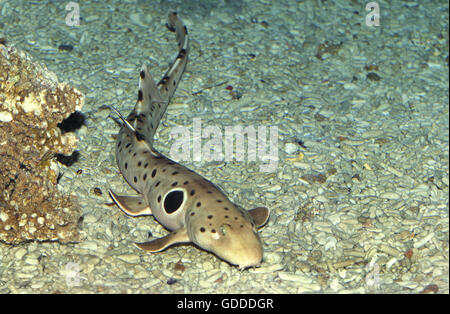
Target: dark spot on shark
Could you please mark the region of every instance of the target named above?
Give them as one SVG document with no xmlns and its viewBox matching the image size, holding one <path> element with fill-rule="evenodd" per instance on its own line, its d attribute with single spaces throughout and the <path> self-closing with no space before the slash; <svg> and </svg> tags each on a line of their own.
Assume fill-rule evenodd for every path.
<svg viewBox="0 0 450 314">
<path fill-rule="evenodd" d="M 145 79 L 145 72 L 143 69 L 140 73 L 140 75 L 141 79 Z"/>
<path fill-rule="evenodd" d="M 160 183 L 160 181 L 157 181 L 155 185 L 155 187 L 158 187 Z"/>
<path fill-rule="evenodd" d="M 143 176 L 143 180 L 146 181 L 147 177 L 147 176 L 146 172 Z"/>
<path fill-rule="evenodd" d="M 196 206 L 199 207 L 201 206 L 201 202 L 197 202 Z"/>
<path fill-rule="evenodd" d="M 207 217 L 208 219 L 212 219 L 213 217 L 213 215 L 208 215 Z"/>
<path fill-rule="evenodd" d="M 184 197 L 184 193 L 183 192 L 179 190 L 175 190 L 168 193 L 165 198 L 164 203 L 164 208 L 167 213 L 172 213 L 178 210 L 183 202 Z"/>
<path fill-rule="evenodd" d="M 139 142 L 144 140 L 145 138 L 143 134 L 139 132 L 138 133 L 136 130 L 135 135 L 136 138 L 138 142 L 139 140 Z M 137 129 L 142 129 L 138 127 Z"/>
<path fill-rule="evenodd" d="M 195 193 L 195 190 L 193 190 L 195 189 L 191 190 L 190 194 L 192 197 Z"/>
<path fill-rule="evenodd" d="M 141 123 L 143 123 L 145 119 L 145 115 L 143 114 L 139 114 L 137 117 L 137 121 Z"/>
<path fill-rule="evenodd" d="M 186 51 L 184 48 L 180 50 L 178 55 L 177 58 L 178 59 L 185 57 L 186 53 Z"/>
<path fill-rule="evenodd" d="M 124 167 L 126 170 L 128 167 L 128 163 L 126 161 Z"/>
<path fill-rule="evenodd" d="M 157 199 L 158 203 L 162 202 L 161 201 L 161 195 L 159 195 Z"/>
<path fill-rule="evenodd" d="M 163 85 L 167 83 L 167 81 L 171 78 L 168 76 L 164 76 L 160 81 L 158 85 Z"/>
<path fill-rule="evenodd" d="M 157 170 L 158 169 L 154 169 L 152 172 L 151 176 L 152 176 L 153 179 L 156 175 L 157 171 Z"/>
<path fill-rule="evenodd" d="M 170 185 L 173 187 L 175 187 L 178 183 L 179 182 L 174 182 Z"/>
<path fill-rule="evenodd" d="M 134 176 L 134 181 L 136 184 L 138 180 L 136 176 Z"/>
<path fill-rule="evenodd" d="M 142 101 L 143 99 L 143 93 L 141 89 L 138 91 L 138 101 Z"/>
<path fill-rule="evenodd" d="M 200 230 L 200 232 L 203 232 L 201 233 L 205 232 L 205 228 L 203 227 L 201 227 Z"/>
</svg>

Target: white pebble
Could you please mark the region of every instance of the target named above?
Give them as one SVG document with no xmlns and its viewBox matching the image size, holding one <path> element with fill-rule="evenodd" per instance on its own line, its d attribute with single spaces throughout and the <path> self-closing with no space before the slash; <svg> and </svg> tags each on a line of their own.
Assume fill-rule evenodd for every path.
<svg viewBox="0 0 450 314">
<path fill-rule="evenodd" d="M 94 251 L 97 250 L 97 243 L 93 241 L 85 241 L 80 243 L 76 246 L 81 249 L 90 250 Z"/>
<path fill-rule="evenodd" d="M 336 238 L 335 238 L 331 236 L 327 237 L 326 241 L 327 241 L 324 246 L 325 251 L 328 251 L 330 249 L 336 249 L 336 246 L 337 242 Z"/>
<path fill-rule="evenodd" d="M 421 247 L 431 240 L 434 236 L 434 231 L 423 238 L 414 243 L 414 248 L 419 248 Z"/>
<path fill-rule="evenodd" d="M 84 223 L 89 224 L 94 223 L 98 220 L 97 219 L 94 215 L 90 214 L 86 214 L 83 219 Z"/>
<path fill-rule="evenodd" d="M 273 185 L 266 189 L 267 192 L 275 192 L 281 190 L 281 186 L 278 184 L 274 184 L 276 185 Z"/>
<path fill-rule="evenodd" d="M 2 111 L 1 113 L 0 111 L 0 121 L 3 122 L 10 122 L 13 118 L 11 113 L 6 111 Z"/>
<path fill-rule="evenodd" d="M 298 145 L 293 143 L 286 143 L 285 146 L 285 151 L 287 154 L 291 154 L 296 153 L 298 149 Z"/>
<path fill-rule="evenodd" d="M 24 261 L 25 261 L 26 264 L 31 265 L 38 265 L 39 263 L 38 259 L 38 255 L 34 254 L 29 254 L 31 255 L 26 256 Z"/>
<path fill-rule="evenodd" d="M 140 256 L 132 254 L 124 254 L 117 256 L 119 259 L 127 263 L 134 264 L 140 263 Z"/>
<path fill-rule="evenodd" d="M 386 199 L 395 200 L 400 199 L 400 195 L 394 192 L 385 192 L 380 195 L 381 198 Z"/>
<path fill-rule="evenodd" d="M 393 257 L 393 258 L 389 260 L 386 264 L 386 268 L 388 269 L 398 261 L 396 257 Z"/>
<path fill-rule="evenodd" d="M 309 170 L 311 167 L 311 165 L 307 163 L 301 162 L 295 161 L 297 162 L 293 162 L 293 165 L 298 168 L 305 170 Z"/>
<path fill-rule="evenodd" d="M 8 220 L 8 216 L 5 212 L 1 211 L 3 212 L 0 212 L 0 219 L 2 222 L 6 222 L 7 218 Z"/>
<path fill-rule="evenodd" d="M 19 260 L 23 258 L 22 257 L 27 253 L 27 251 L 25 248 L 21 247 L 20 247 L 15 253 L 14 255 L 15 259 Z"/>
<path fill-rule="evenodd" d="M 297 292 L 298 294 L 303 293 L 305 293 L 313 291 L 320 291 L 321 288 L 319 284 L 317 283 L 302 283 L 298 289 Z"/>
<path fill-rule="evenodd" d="M 278 275 L 282 280 L 292 281 L 299 282 L 303 284 L 311 283 L 312 282 L 312 278 L 310 276 L 306 276 L 301 274 L 296 274 L 288 272 L 279 272 Z"/>
</svg>

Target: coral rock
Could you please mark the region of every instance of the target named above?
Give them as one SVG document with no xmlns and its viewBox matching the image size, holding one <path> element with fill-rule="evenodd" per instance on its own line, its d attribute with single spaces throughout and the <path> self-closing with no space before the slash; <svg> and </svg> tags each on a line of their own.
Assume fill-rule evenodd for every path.
<svg viewBox="0 0 450 314">
<path fill-rule="evenodd" d="M 77 138 L 71 133 L 62 133 L 57 125 L 75 111 L 81 109 L 85 97 L 76 89 L 57 81 L 56 75 L 37 63 L 33 62 L 29 56 L 12 46 L 6 46 L 0 43 L 0 243 L 15 244 L 30 240 L 71 242 L 79 240 L 79 233 L 77 229 L 77 222 L 80 216 L 80 209 L 74 196 L 61 194 L 56 187 L 59 170 L 59 166 L 54 158 L 56 154 L 71 155 L 76 148 Z"/>
</svg>

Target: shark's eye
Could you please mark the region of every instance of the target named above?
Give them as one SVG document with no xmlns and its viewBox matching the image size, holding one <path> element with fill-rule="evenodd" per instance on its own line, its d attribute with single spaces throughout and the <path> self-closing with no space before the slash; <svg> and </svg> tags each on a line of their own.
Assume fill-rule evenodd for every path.
<svg viewBox="0 0 450 314">
<path fill-rule="evenodd" d="M 166 196 L 164 200 L 164 208 L 167 213 L 170 214 L 178 210 L 183 202 L 184 196 L 184 195 L 183 191 L 178 190 L 174 190 L 174 191 L 169 192 Z"/>
</svg>

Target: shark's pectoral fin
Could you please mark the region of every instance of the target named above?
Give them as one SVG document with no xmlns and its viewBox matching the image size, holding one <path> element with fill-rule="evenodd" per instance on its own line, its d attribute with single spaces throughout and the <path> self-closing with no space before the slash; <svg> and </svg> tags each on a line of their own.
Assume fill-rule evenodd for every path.
<svg viewBox="0 0 450 314">
<path fill-rule="evenodd" d="M 191 242 L 188 235 L 185 227 L 184 227 L 172 232 L 164 237 L 155 239 L 151 241 L 142 243 L 135 243 L 136 246 L 144 250 L 151 252 L 159 252 L 174 244 Z"/>
<path fill-rule="evenodd" d="M 265 207 L 258 207 L 248 211 L 249 213 L 252 217 L 255 223 L 258 228 L 264 225 L 267 221 L 269 217 L 270 213 L 269 209 Z"/>
<path fill-rule="evenodd" d="M 115 194 L 114 192 L 110 190 L 109 193 L 111 197 L 116 204 L 122 211 L 131 216 L 149 215 L 153 214 L 150 208 L 144 199 L 140 196 L 123 196 Z"/>
</svg>

